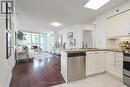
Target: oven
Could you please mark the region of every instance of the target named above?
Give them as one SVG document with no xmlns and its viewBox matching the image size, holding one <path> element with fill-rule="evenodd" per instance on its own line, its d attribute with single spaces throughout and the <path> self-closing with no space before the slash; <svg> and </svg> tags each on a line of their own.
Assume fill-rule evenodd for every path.
<svg viewBox="0 0 130 87">
<path fill-rule="evenodd" d="M 123 78 L 124 84 L 128 85 L 129 87 L 130 85 L 130 53 L 124 53 L 123 64 Z"/>
</svg>

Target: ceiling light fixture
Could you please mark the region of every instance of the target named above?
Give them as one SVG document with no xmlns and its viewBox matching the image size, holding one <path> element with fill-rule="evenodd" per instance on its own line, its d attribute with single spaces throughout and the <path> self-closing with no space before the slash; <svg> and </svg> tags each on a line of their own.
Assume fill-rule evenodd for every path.
<svg viewBox="0 0 130 87">
<path fill-rule="evenodd" d="M 63 24 L 61 24 L 58 22 L 54 22 L 50 24 L 53 26 L 58 27 L 62 25 Z"/>
<path fill-rule="evenodd" d="M 89 0 L 84 6 L 84 7 L 92 9 L 97 10 L 103 6 L 111 0 Z"/>
</svg>

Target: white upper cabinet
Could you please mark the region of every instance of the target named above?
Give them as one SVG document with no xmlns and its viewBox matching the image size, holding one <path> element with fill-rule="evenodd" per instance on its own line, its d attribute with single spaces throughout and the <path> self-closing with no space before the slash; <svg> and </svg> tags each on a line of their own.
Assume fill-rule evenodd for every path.
<svg viewBox="0 0 130 87">
<path fill-rule="evenodd" d="M 130 35 L 130 10 L 127 11 L 122 13 L 121 13 L 112 17 L 107 19 L 107 37 L 111 37 L 122 36 L 126 36 Z"/>
</svg>

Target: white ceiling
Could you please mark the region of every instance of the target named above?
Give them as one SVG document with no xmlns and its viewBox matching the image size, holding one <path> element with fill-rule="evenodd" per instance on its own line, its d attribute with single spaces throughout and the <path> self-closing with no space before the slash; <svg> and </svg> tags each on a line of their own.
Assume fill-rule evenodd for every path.
<svg viewBox="0 0 130 87">
<path fill-rule="evenodd" d="M 15 0 L 16 2 L 16 12 L 18 20 L 18 24 L 19 24 L 21 30 L 30 31 L 36 31 L 38 32 L 52 30 L 59 30 L 61 28 L 66 27 L 70 25 L 82 23 L 86 23 L 92 21 L 94 21 L 97 15 L 99 15 L 101 13 L 111 9 L 111 8 L 115 7 L 129 0 L 112 0 L 107 4 L 98 10 L 97 11 L 82 7 L 84 6 L 84 4 L 89 0 Z M 54 21 L 62 23 L 63 25 L 62 27 L 56 28 L 50 25 L 51 22 L 56 22 Z"/>
</svg>

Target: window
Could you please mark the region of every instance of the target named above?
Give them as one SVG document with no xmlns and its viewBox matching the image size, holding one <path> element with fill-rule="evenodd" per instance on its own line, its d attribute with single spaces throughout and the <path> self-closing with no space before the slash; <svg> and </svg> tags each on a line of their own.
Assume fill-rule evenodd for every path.
<svg viewBox="0 0 130 87">
<path fill-rule="evenodd" d="M 38 46 L 39 48 L 39 50 L 48 51 L 53 51 L 54 44 L 53 33 L 37 33 L 23 32 L 25 36 L 26 40 L 25 39 L 24 44 L 28 46 L 29 49 L 33 48 L 31 47 L 34 46 Z"/>
</svg>

